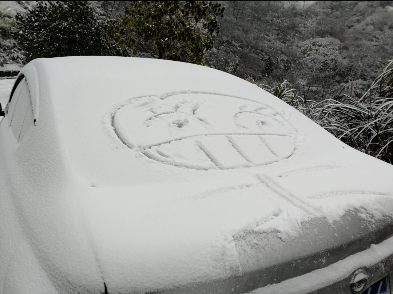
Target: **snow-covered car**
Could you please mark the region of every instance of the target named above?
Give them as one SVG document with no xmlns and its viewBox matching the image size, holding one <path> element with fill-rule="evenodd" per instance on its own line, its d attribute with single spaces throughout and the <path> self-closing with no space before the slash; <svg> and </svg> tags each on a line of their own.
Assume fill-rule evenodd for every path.
<svg viewBox="0 0 393 294">
<path fill-rule="evenodd" d="M 206 67 L 171 61 L 120 57 L 67 57 L 33 60 L 22 69 L 13 86 L 0 127 L 0 294 L 131 293 L 254 293 L 390 293 L 389 276 L 393 269 L 393 167 L 349 147 L 284 102 L 256 86 L 232 75 Z"/>
</svg>

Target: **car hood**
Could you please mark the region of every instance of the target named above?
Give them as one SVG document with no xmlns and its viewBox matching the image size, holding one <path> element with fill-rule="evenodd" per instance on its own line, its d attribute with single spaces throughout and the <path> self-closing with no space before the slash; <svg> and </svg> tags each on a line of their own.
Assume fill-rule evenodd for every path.
<svg viewBox="0 0 393 294">
<path fill-rule="evenodd" d="M 98 263 L 109 293 L 144 293 L 172 289 L 169 293 L 199 293 L 203 290 L 243 293 L 321 268 L 369 247 L 384 240 L 393 234 L 391 213 L 392 209 L 393 186 L 389 179 L 393 176 L 390 166 L 351 150 L 335 154 L 336 164 L 323 164 L 323 159 L 310 165 L 277 173 L 258 171 L 248 174 L 227 175 L 213 180 L 195 181 L 186 183 L 170 182 L 163 185 L 142 185 L 131 188 L 111 187 L 92 187 L 83 202 L 83 212 L 88 234 L 91 239 Z M 374 177 L 370 171 L 384 169 L 386 177 Z M 361 158 L 362 165 L 348 166 L 347 162 Z"/>
</svg>

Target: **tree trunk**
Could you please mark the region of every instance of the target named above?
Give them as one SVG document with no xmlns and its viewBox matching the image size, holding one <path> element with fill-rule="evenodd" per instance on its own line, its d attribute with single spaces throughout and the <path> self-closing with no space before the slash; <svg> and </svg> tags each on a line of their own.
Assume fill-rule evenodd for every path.
<svg viewBox="0 0 393 294">
<path fill-rule="evenodd" d="M 163 59 L 163 52 L 160 51 L 159 54 L 159 59 Z"/>
</svg>

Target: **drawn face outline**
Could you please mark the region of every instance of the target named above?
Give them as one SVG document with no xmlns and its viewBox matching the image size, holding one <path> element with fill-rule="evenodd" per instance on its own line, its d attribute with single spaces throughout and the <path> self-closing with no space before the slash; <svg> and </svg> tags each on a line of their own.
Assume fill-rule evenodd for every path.
<svg viewBox="0 0 393 294">
<path fill-rule="evenodd" d="M 269 164 L 291 156 L 295 148 L 295 139 L 298 131 L 281 115 L 269 105 L 247 98 L 214 93 L 196 92 L 189 91 L 165 94 L 159 97 L 153 95 L 131 98 L 114 107 L 111 117 L 112 127 L 118 138 L 131 149 L 137 147 L 146 157 L 159 162 L 179 167 L 195 169 L 232 169 Z M 145 128 L 144 137 L 155 123 L 161 125 L 161 133 L 166 132 L 166 135 L 160 134 L 160 141 L 152 137 L 151 141 L 140 142 L 139 138 L 134 134 L 130 136 L 118 128 L 118 114 L 128 107 L 129 117 L 138 114 L 140 124 Z M 215 140 L 222 141 L 221 137 L 225 137 L 228 142 L 242 158 L 239 162 L 221 164 L 211 153 L 205 143 L 211 144 L 209 137 L 216 137 Z M 249 157 L 236 143 L 242 137 L 250 141 L 252 136 L 258 136 L 260 140 L 274 156 L 263 162 Z M 201 165 L 201 158 L 193 158 L 194 162 L 187 162 L 178 151 L 176 154 L 168 154 L 163 147 L 171 145 L 174 149 L 179 148 L 184 150 L 186 141 L 192 142 L 206 159 Z M 268 145 L 267 141 L 274 137 L 280 137 L 291 150 L 284 155 L 276 154 Z M 214 109 L 222 109 L 228 106 L 222 103 L 224 98 L 236 106 L 236 111 L 232 105 L 230 111 L 220 113 L 219 116 L 209 110 L 209 105 L 220 103 Z M 221 132 L 217 132 L 220 128 L 221 118 L 228 114 L 232 114 L 232 123 L 222 124 L 226 129 Z M 137 124 L 128 118 L 128 122 L 134 128 Z M 253 116 L 254 121 L 249 119 Z M 142 111 L 146 113 L 141 116 Z M 191 128 L 191 132 L 186 130 Z M 245 161 L 240 164 L 241 160 Z"/>
</svg>

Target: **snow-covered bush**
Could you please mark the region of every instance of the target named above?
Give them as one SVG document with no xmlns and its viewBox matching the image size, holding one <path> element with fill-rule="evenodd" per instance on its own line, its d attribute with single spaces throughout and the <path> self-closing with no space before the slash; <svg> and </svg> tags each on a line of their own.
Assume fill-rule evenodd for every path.
<svg viewBox="0 0 393 294">
<path fill-rule="evenodd" d="M 40 1 L 25 12 L 19 12 L 16 16 L 16 29 L 14 35 L 20 48 L 25 52 L 26 62 L 36 58 L 43 57 L 98 55 L 122 55 L 122 50 L 113 40 L 108 33 L 111 23 L 103 14 L 95 3 L 86 1 L 71 1 L 67 2 L 59 1 Z"/>
<path fill-rule="evenodd" d="M 152 56 L 156 56 L 161 59 L 165 59 L 200 64 L 205 64 L 205 53 L 213 48 L 213 40 L 219 32 L 219 21 L 223 16 L 224 8 L 219 2 L 207 1 L 132 1 L 132 3 L 125 11 L 122 17 L 123 28 L 122 29 L 120 42 L 123 43 L 132 50 L 134 54 L 141 52 L 150 52 Z"/>
<path fill-rule="evenodd" d="M 361 98 L 356 98 L 346 95 L 342 101 L 338 101 L 333 99 L 326 99 L 322 105 L 320 116 L 322 119 L 322 126 L 331 132 L 343 141 L 353 147 L 359 150 L 393 164 L 393 60 L 391 60 L 381 73 L 374 81 L 370 87 Z"/>
</svg>

